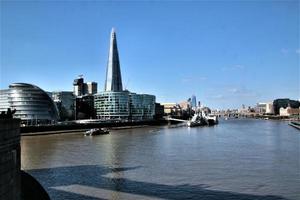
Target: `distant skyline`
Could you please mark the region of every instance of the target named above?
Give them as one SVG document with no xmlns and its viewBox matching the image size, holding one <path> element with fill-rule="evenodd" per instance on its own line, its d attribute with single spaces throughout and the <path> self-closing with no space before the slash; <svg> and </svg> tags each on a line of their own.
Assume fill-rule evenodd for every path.
<svg viewBox="0 0 300 200">
<path fill-rule="evenodd" d="M 86 81 L 98 81 L 98 91 L 103 91 L 108 57 L 110 33 L 112 26 L 116 29 L 121 71 L 124 88 L 133 92 L 155 94 L 158 102 L 180 102 L 196 95 L 198 101 L 212 108 L 239 108 L 242 104 L 253 105 L 259 102 L 267 102 L 277 98 L 300 99 L 300 28 L 299 13 L 300 1 L 264 1 L 169 1 L 165 2 L 107 1 L 1 1 L 0 60 L 0 89 L 7 88 L 9 84 L 16 82 L 32 83 L 47 91 L 62 90 L 72 90 L 73 80 L 82 73 Z"/>
</svg>

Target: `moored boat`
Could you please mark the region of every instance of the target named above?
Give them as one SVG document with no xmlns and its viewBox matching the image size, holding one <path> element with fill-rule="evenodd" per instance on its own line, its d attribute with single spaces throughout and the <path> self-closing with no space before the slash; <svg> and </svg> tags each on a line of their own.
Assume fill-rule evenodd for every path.
<svg viewBox="0 0 300 200">
<path fill-rule="evenodd" d="M 187 121 L 187 125 L 188 127 L 192 127 L 204 125 L 206 124 L 203 122 L 203 118 L 198 114 L 197 113 L 195 114 L 194 115 L 191 120 Z"/>
<path fill-rule="evenodd" d="M 105 128 L 99 128 L 101 129 L 97 128 L 92 128 L 94 129 L 91 129 L 85 132 L 84 134 L 85 136 L 89 136 L 100 135 L 109 134 L 109 130 Z"/>
<path fill-rule="evenodd" d="M 205 114 L 204 118 L 207 124 L 207 125 L 211 126 L 209 125 L 214 125 L 218 124 L 218 117 L 219 116 L 210 114 L 206 116 Z"/>
</svg>

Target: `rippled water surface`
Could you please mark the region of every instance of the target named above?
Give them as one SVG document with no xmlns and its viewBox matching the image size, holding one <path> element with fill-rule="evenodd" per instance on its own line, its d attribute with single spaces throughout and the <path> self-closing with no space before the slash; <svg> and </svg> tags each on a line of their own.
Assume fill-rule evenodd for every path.
<svg viewBox="0 0 300 200">
<path fill-rule="evenodd" d="M 111 131 L 109 135 L 86 137 L 80 133 L 57 135 L 22 137 L 21 145 L 22 151 L 22 168 L 38 179 L 48 192 L 52 200 L 65 199 L 87 200 L 106 199 L 220 199 L 242 199 L 246 200 L 261 199 L 273 200 L 281 199 L 300 200 L 300 131 L 289 126 L 285 122 L 258 120 L 230 120 L 221 121 L 219 125 L 212 127 L 203 127 L 191 128 L 183 127 L 171 128 L 166 126 L 160 127 L 151 127 Z"/>
</svg>

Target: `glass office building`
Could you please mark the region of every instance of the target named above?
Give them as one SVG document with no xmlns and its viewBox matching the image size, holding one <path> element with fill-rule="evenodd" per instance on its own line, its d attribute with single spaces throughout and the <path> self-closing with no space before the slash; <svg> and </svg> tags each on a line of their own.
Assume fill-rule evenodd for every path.
<svg viewBox="0 0 300 200">
<path fill-rule="evenodd" d="M 56 105 L 57 108 L 59 112 L 60 119 L 61 121 L 68 120 L 73 120 L 74 118 L 74 110 L 75 104 L 74 106 L 75 98 L 73 92 L 69 91 L 52 91 L 50 97 L 51 95 L 52 99 Z"/>
<path fill-rule="evenodd" d="M 132 93 L 124 89 L 123 91 L 121 74 L 119 57 L 117 45 L 116 34 L 113 28 L 111 32 L 110 43 L 108 62 L 106 72 L 105 91 L 94 95 L 94 105 L 96 113 L 96 118 L 106 120 L 134 121 L 146 120 L 150 120 L 154 118 L 155 112 L 155 95 L 140 94 Z"/>
<path fill-rule="evenodd" d="M 107 91 L 94 95 L 94 104 L 96 112 L 96 118 L 100 119 L 111 120 L 128 120 L 129 116 L 129 92 L 124 91 L 120 92 L 110 92 L 112 91 L 106 92 Z"/>
<path fill-rule="evenodd" d="M 6 90 L 0 90 L 0 112 L 6 112 L 9 107 L 10 109 L 10 104 L 8 100 L 9 96 L 9 89 L 4 89 Z"/>
<path fill-rule="evenodd" d="M 145 120 L 149 119 L 153 119 L 153 118 L 155 114 L 155 96 L 153 95 L 145 94 L 141 94 L 141 95 L 143 99 L 143 106 L 144 110 L 143 119 Z"/>
<path fill-rule="evenodd" d="M 106 120 L 136 121 L 145 120 L 150 120 L 154 118 L 155 112 L 155 95 L 141 94 L 131 93 L 128 91 L 123 91 L 121 92 L 103 92 L 98 94 L 94 96 L 94 102 L 96 113 L 96 118 Z"/>
<path fill-rule="evenodd" d="M 109 51 L 108 62 L 106 70 L 106 72 L 105 91 L 123 91 L 122 82 L 121 72 L 120 67 L 120 63 L 118 50 L 117 45 L 116 33 L 114 29 L 114 27 L 111 32 L 110 41 L 110 46 Z"/>
<path fill-rule="evenodd" d="M 14 83 L 10 85 L 8 90 L 1 90 L 0 95 L 0 104 L 1 111 L 5 111 L 9 108 L 12 110 L 16 110 L 15 115 L 14 113 L 14 118 L 20 118 L 22 124 L 27 125 L 47 124 L 51 124 L 57 122 L 59 118 L 59 115 L 56 107 L 53 101 L 49 95 L 44 91 L 38 87 L 34 85 L 23 83 Z"/>
<path fill-rule="evenodd" d="M 130 116 L 131 120 L 141 120 L 143 119 L 144 111 L 143 99 L 142 95 L 137 94 L 133 93 L 130 93 Z"/>
</svg>

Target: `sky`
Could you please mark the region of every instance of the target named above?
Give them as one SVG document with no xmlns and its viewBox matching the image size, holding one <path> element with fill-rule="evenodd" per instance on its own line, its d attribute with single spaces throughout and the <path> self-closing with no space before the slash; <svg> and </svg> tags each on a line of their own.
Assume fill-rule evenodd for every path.
<svg viewBox="0 0 300 200">
<path fill-rule="evenodd" d="M 0 88 L 5 89 L 13 82 L 22 82 L 34 84 L 47 91 L 67 90 L 72 91 L 73 80 L 79 75 L 83 75 L 86 81 L 98 81 L 98 91 L 103 91 L 108 54 L 110 32 L 113 26 L 116 30 L 121 68 L 123 87 L 133 92 L 155 94 L 158 102 L 180 102 L 186 100 L 194 94 L 203 105 L 218 109 L 239 108 L 243 104 L 252 106 L 259 102 L 268 102 L 278 98 L 300 99 L 300 23 L 299 19 L 300 1 L 250 1 L 84 1 L 1 1 L 0 72 Z"/>
</svg>

